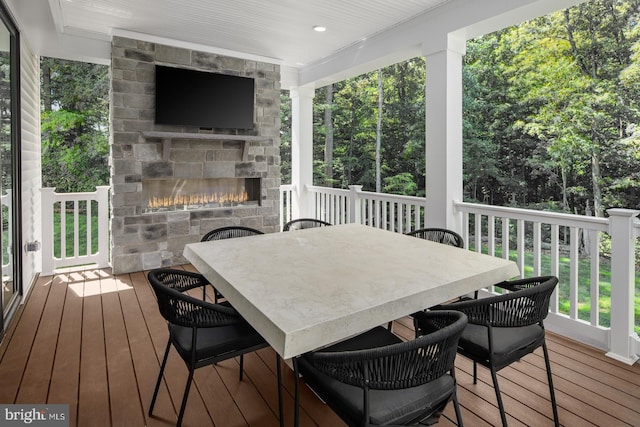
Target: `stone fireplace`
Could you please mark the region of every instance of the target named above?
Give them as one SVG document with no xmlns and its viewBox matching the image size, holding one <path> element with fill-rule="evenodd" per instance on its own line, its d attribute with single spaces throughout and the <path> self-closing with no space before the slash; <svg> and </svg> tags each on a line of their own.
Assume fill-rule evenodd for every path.
<svg viewBox="0 0 640 427">
<path fill-rule="evenodd" d="M 279 150 L 280 106 L 280 66 L 114 36 L 112 45 L 111 95 L 111 259 L 114 274 L 138 271 L 187 263 L 182 254 L 185 244 L 199 241 L 204 234 L 215 228 L 231 225 L 249 226 L 267 232 L 279 231 L 280 154 Z M 250 130 L 206 129 L 155 124 L 155 64 L 174 66 L 253 78 L 255 82 L 255 101 L 254 128 Z"/>
</svg>

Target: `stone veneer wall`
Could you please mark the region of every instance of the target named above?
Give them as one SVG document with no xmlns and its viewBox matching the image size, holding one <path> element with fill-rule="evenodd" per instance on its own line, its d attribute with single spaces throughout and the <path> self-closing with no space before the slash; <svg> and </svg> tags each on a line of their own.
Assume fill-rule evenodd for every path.
<svg viewBox="0 0 640 427">
<path fill-rule="evenodd" d="M 280 119 L 280 71 L 278 65 L 269 64 L 114 36 L 112 44 L 111 87 L 110 95 L 111 111 L 110 153 L 111 169 L 111 260 L 114 274 L 138 271 L 187 263 L 182 254 L 185 244 L 199 241 L 206 232 L 222 226 L 241 225 L 257 228 L 265 232 L 279 231 L 280 158 L 279 141 Z M 229 130 L 201 130 L 189 127 L 155 125 L 155 63 L 255 78 L 255 125 L 253 130 L 241 134 L 261 137 L 243 143 L 249 144 L 247 161 L 242 160 L 242 141 L 221 140 L 173 139 L 168 143 L 159 138 L 146 138 L 142 133 L 151 131 L 191 133 L 240 134 Z M 261 206 L 210 209 L 142 214 L 142 178 L 218 178 L 228 174 L 233 170 L 236 177 L 262 177 Z"/>
</svg>

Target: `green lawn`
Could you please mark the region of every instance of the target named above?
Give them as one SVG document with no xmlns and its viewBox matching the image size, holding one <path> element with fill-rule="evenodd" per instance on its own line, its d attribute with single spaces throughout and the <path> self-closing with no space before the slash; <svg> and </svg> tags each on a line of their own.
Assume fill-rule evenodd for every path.
<svg viewBox="0 0 640 427">
<path fill-rule="evenodd" d="M 590 321 L 591 297 L 591 280 L 590 276 L 591 260 L 580 258 L 578 265 L 578 319 Z M 610 319 L 611 273 L 609 260 L 603 258 L 600 262 L 599 297 L 599 322 L 601 326 L 610 327 Z M 570 306 L 569 298 L 570 294 L 570 259 L 566 257 L 560 257 L 559 264 L 559 283 L 558 287 L 559 311 L 564 314 L 569 314 Z M 640 273 L 636 269 L 635 292 L 635 331 L 640 334 Z M 533 267 L 533 252 L 525 251 L 524 273 L 526 277 L 534 276 Z M 551 259 L 549 255 L 541 254 L 541 275 L 550 274 L 551 268 Z M 517 250 L 509 250 L 509 259 L 517 261 Z M 502 248 L 497 247 L 495 252 L 498 257 L 502 257 Z M 483 246 L 483 252 L 487 254 L 487 248 Z"/>
<path fill-rule="evenodd" d="M 65 243 L 65 252 L 67 257 L 72 257 L 74 254 L 74 219 L 73 215 L 67 214 L 65 217 L 65 232 L 66 236 Z M 87 219 L 86 215 L 79 215 L 79 239 L 78 243 L 79 247 L 79 255 L 87 255 Z M 61 233 L 61 221 L 59 213 L 54 213 L 54 256 L 60 259 L 61 249 L 60 239 Z M 98 220 L 96 211 L 91 217 L 91 250 L 90 254 L 95 254 L 98 250 Z"/>
</svg>

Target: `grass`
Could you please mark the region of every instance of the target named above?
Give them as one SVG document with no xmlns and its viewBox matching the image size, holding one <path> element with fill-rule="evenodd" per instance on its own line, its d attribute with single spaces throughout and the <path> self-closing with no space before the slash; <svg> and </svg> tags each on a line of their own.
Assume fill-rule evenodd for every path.
<svg viewBox="0 0 640 427">
<path fill-rule="evenodd" d="M 577 308 L 579 319 L 589 322 L 591 315 L 591 258 L 580 258 L 578 262 L 578 285 Z M 600 263 L 599 279 L 598 320 L 600 326 L 610 327 L 611 301 L 611 272 L 609 259 L 601 258 Z M 570 257 L 559 257 L 558 312 L 569 315 L 570 311 Z M 635 331 L 640 334 L 640 272 L 636 269 L 635 288 L 635 301 L 634 305 L 635 317 Z M 533 266 L 533 253 L 525 250 L 524 271 L 525 277 L 530 277 L 534 275 Z M 541 275 L 551 274 L 551 256 L 543 253 L 541 257 Z M 509 250 L 509 259 L 517 262 L 517 250 Z M 502 248 L 497 247 L 495 251 L 495 256 L 502 257 Z M 487 254 L 487 248 L 483 246 L 482 252 Z"/>
<path fill-rule="evenodd" d="M 97 212 L 93 212 L 91 218 L 91 251 L 87 253 L 87 215 L 79 215 L 78 255 L 88 255 L 97 253 L 98 249 L 98 221 Z M 73 215 L 66 214 L 65 217 L 65 253 L 66 257 L 74 257 L 74 219 Z M 61 219 L 59 213 L 54 213 L 54 255 L 57 259 L 61 257 Z"/>
</svg>

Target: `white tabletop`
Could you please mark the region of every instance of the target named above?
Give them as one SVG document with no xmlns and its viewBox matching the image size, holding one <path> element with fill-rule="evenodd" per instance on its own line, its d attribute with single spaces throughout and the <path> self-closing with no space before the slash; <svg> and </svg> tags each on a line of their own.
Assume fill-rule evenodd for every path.
<svg viewBox="0 0 640 427">
<path fill-rule="evenodd" d="M 230 302 L 282 357 L 287 359 L 346 338 L 436 304 L 519 275 L 519 270 L 514 262 L 380 229 L 354 224 L 348 224 L 198 243 L 186 245 L 184 255 Z"/>
</svg>

